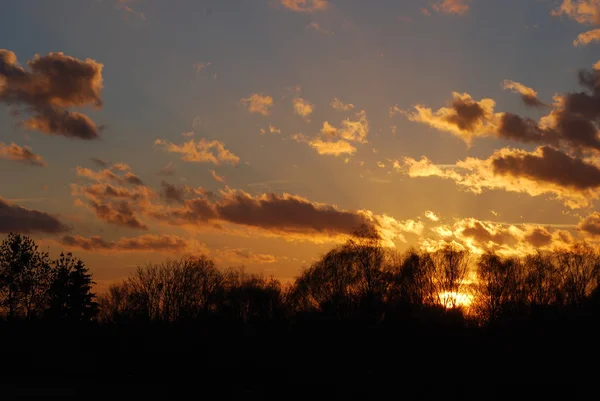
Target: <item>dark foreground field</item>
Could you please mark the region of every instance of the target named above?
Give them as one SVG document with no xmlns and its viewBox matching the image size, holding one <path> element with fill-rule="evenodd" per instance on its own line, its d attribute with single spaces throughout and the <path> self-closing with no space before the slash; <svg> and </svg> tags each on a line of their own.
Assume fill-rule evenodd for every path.
<svg viewBox="0 0 600 401">
<path fill-rule="evenodd" d="M 309 327 L 264 327 L 232 326 L 208 330 L 199 327 L 149 326 L 123 329 L 97 326 L 43 327 L 30 324 L 3 328 L 1 339 L 4 346 L 1 362 L 2 399 L 40 398 L 71 399 L 355 399 L 520 399 L 524 396 L 535 399 L 595 399 L 598 393 L 598 330 L 587 324 L 572 324 L 568 326 L 552 324 L 516 329 L 491 331 L 475 328 L 440 329 L 436 328 L 360 328 L 355 324 L 313 324 Z"/>
</svg>

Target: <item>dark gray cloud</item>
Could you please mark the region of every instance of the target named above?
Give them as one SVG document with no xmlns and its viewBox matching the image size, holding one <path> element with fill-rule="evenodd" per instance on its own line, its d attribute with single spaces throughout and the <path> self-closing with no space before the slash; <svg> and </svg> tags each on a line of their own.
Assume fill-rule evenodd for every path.
<svg viewBox="0 0 600 401">
<path fill-rule="evenodd" d="M 594 212 L 583 219 L 582 219 L 578 225 L 578 230 L 582 232 L 586 235 L 592 237 L 600 237 L 600 212 Z"/>
<path fill-rule="evenodd" d="M 90 160 L 92 161 L 97 165 L 101 167 L 106 168 L 110 165 L 110 163 L 102 159 L 91 157 Z"/>
<path fill-rule="evenodd" d="M 25 127 L 32 130 L 37 130 L 50 135 L 57 135 L 88 140 L 98 138 L 100 129 L 86 114 L 66 110 L 70 107 L 94 106 L 103 107 L 100 93 L 102 89 L 102 64 L 90 59 L 84 61 L 59 53 L 51 53 L 46 56 L 37 55 L 26 64 L 30 70 L 26 70 L 18 64 L 16 56 L 13 52 L 0 48 L 0 102 L 13 106 L 20 106 L 33 116 L 23 122 Z"/>
<path fill-rule="evenodd" d="M 587 163 L 581 159 L 568 155 L 548 146 L 543 146 L 540 153 L 514 152 L 510 154 L 500 154 L 491 159 L 494 174 L 528 178 L 535 181 L 541 181 L 555 184 L 562 187 L 578 190 L 594 189 L 600 187 L 600 168 L 592 164 Z"/>
<path fill-rule="evenodd" d="M 446 120 L 450 123 L 456 125 L 460 130 L 467 131 L 473 131 L 479 122 L 486 116 L 486 112 L 482 106 L 477 102 L 471 99 L 467 98 L 456 97 L 453 101 L 451 106 L 455 113 L 447 116 Z"/>
<path fill-rule="evenodd" d="M 165 252 L 179 252 L 187 250 L 189 247 L 188 241 L 181 237 L 168 235 L 143 235 L 138 237 L 121 238 L 117 241 L 107 241 L 98 236 L 94 236 L 88 238 L 80 236 L 65 236 L 61 239 L 61 243 L 66 246 L 73 248 L 79 248 L 88 251 L 121 251 L 140 252 L 144 251 Z"/>
<path fill-rule="evenodd" d="M 10 204 L 0 198 L 0 233 L 7 233 L 13 232 L 24 233 L 30 233 L 34 232 L 45 233 L 59 233 L 68 231 L 67 227 L 55 217 L 49 214 L 35 210 L 27 209 L 18 205 Z"/>
</svg>

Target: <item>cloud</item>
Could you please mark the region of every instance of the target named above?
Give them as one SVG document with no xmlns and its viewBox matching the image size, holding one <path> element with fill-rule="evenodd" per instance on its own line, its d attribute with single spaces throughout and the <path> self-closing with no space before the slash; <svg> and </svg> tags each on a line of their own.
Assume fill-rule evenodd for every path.
<svg viewBox="0 0 600 401">
<path fill-rule="evenodd" d="M 343 140 L 333 141 L 323 141 L 319 138 L 312 140 L 308 141 L 308 145 L 315 149 L 319 154 L 324 155 L 332 155 L 336 156 L 345 154 L 348 155 L 354 154 L 356 152 L 356 148 L 348 142 Z"/>
<path fill-rule="evenodd" d="M 27 146 L 21 147 L 13 143 L 7 146 L 4 142 L 0 142 L 0 158 L 1 158 L 41 167 L 47 167 L 47 164 L 40 155 L 33 153 L 31 149 Z"/>
<path fill-rule="evenodd" d="M 600 0 L 563 0 L 563 1 L 559 8 L 552 11 L 552 15 L 557 16 L 565 15 L 581 24 L 590 25 L 596 25 L 600 24 Z"/>
<path fill-rule="evenodd" d="M 137 237 L 123 237 L 116 241 L 107 241 L 98 236 L 93 236 L 88 238 L 77 235 L 78 236 L 65 236 L 60 240 L 61 244 L 67 247 L 80 249 L 92 252 L 102 251 L 119 252 L 155 252 L 178 253 L 188 251 L 194 247 L 194 243 L 181 237 L 169 235 L 144 235 Z"/>
<path fill-rule="evenodd" d="M 71 190 L 72 196 L 77 197 L 75 205 L 86 207 L 95 213 L 97 218 L 110 224 L 141 230 L 148 230 L 147 226 L 141 219 L 142 212 L 151 206 L 152 191 L 143 185 L 141 179 L 131 172 L 124 172 L 125 165 L 121 163 L 113 166 L 119 166 L 118 175 L 110 169 L 95 171 L 77 166 L 76 171 L 78 176 L 94 182 L 93 184 L 85 185 L 71 184 Z M 132 185 L 133 188 L 112 185 L 112 183 L 122 185 Z"/>
<path fill-rule="evenodd" d="M 415 112 L 405 114 L 412 121 L 424 123 L 442 131 L 449 132 L 461 138 L 469 145 L 475 137 L 491 136 L 526 143 L 533 143 L 567 147 L 569 151 L 578 152 L 590 151 L 600 152 L 600 143 L 597 122 L 600 117 L 600 70 L 582 71 L 578 73 L 579 83 L 588 91 L 567 93 L 555 96 L 551 112 L 537 121 L 511 113 L 494 113 L 495 102 L 491 99 L 483 99 L 477 103 L 469 94 L 453 93 L 454 99 L 450 107 L 444 107 L 434 112 L 429 108 L 419 105 L 415 106 Z M 518 87 L 517 91 L 527 93 L 530 88 Z M 516 89 L 516 83 L 509 81 L 509 87 Z"/>
<path fill-rule="evenodd" d="M 47 213 L 35 210 L 25 208 L 15 204 L 10 204 L 0 197 L 0 233 L 9 233 L 13 232 L 18 233 L 59 233 L 68 231 L 67 227 L 55 217 Z"/>
<path fill-rule="evenodd" d="M 192 140 L 185 142 L 181 145 L 177 145 L 161 139 L 157 139 L 154 144 L 162 147 L 169 152 L 174 153 L 180 153 L 182 160 L 190 162 L 203 163 L 211 163 L 217 165 L 228 163 L 236 166 L 240 162 L 240 158 L 225 148 L 224 143 L 217 140 L 210 141 L 203 138 L 196 141 Z"/>
<path fill-rule="evenodd" d="M 246 261 L 252 263 L 264 263 L 268 264 L 276 262 L 277 258 L 273 255 L 269 254 L 265 254 L 255 253 L 248 249 L 240 248 L 225 248 L 216 251 L 217 256 L 231 260 L 231 259 L 236 260 Z"/>
<path fill-rule="evenodd" d="M 492 135 L 496 129 L 498 116 L 495 112 L 494 114 L 495 100 L 483 98 L 479 101 L 475 101 L 469 94 L 463 93 L 453 92 L 453 99 L 449 107 L 443 107 L 436 111 L 421 105 L 414 106 L 415 111 L 406 113 L 409 120 L 426 124 L 441 131 L 445 131 L 453 134 L 464 140 L 467 144 L 471 143 L 473 138 L 478 137 Z"/>
<path fill-rule="evenodd" d="M 23 122 L 23 126 L 31 130 L 37 130 L 47 134 L 88 140 L 99 138 L 99 129 L 89 117 L 82 113 L 66 110 L 70 107 L 80 107 L 88 105 L 102 107 L 101 91 L 103 87 L 102 71 L 103 65 L 91 59 L 81 60 L 59 53 L 50 53 L 46 56 L 35 55 L 27 64 L 30 71 L 26 70 L 18 64 L 16 56 L 13 52 L 0 48 L 0 101 L 10 106 L 23 106 L 31 116 Z"/>
<path fill-rule="evenodd" d="M 600 236 L 600 212 L 594 212 L 587 216 L 580 221 L 577 227 L 577 229 L 581 232 L 586 236 L 596 239 Z"/>
<path fill-rule="evenodd" d="M 582 33 L 578 35 L 578 37 L 574 40 L 573 45 L 576 46 L 584 46 L 590 44 L 588 43 L 600 41 L 600 29 L 594 29 Z"/>
<path fill-rule="evenodd" d="M 315 22 L 310 22 L 306 27 L 307 29 L 311 29 L 317 32 L 325 34 L 331 34 L 332 32 L 322 27 L 317 23 Z"/>
<path fill-rule="evenodd" d="M 430 211 L 426 211 L 425 213 L 425 217 L 430 220 L 435 222 L 439 221 L 439 218 L 434 212 Z"/>
<path fill-rule="evenodd" d="M 269 125 L 269 132 L 273 134 L 281 134 L 281 130 L 272 125 Z"/>
<path fill-rule="evenodd" d="M 106 161 L 98 158 L 92 157 L 89 159 L 94 162 L 97 165 L 104 168 L 108 167 L 111 164 Z"/>
<path fill-rule="evenodd" d="M 337 128 L 333 126 L 327 121 L 324 122 L 320 134 L 322 137 L 331 138 L 338 137 L 347 141 L 361 143 L 367 143 L 367 138 L 369 130 L 369 124 L 366 113 L 364 110 L 356 114 L 357 119 L 355 120 L 346 119 L 342 121 L 341 126 Z"/>
<path fill-rule="evenodd" d="M 343 155 L 353 155 L 356 151 L 356 147 L 355 147 L 347 141 L 343 140 L 336 140 L 338 141 L 328 140 L 324 141 L 320 138 L 311 139 L 301 134 L 292 134 L 292 139 L 300 143 L 306 143 L 320 154 L 323 155 L 332 155 L 336 156 Z"/>
<path fill-rule="evenodd" d="M 388 113 L 390 118 L 391 118 L 397 114 L 402 114 L 405 112 L 401 109 L 400 109 L 398 105 L 394 105 L 389 108 L 389 112 Z"/>
<path fill-rule="evenodd" d="M 339 98 L 336 97 L 332 100 L 331 105 L 335 110 L 340 111 L 349 111 L 355 108 L 354 104 L 342 102 Z"/>
<path fill-rule="evenodd" d="M 117 0 L 117 2 L 116 7 L 123 10 L 127 13 L 126 16 L 130 14 L 135 16 L 145 21 L 146 19 L 144 14 L 134 9 L 131 6 L 127 5 L 131 3 L 136 0 Z"/>
<path fill-rule="evenodd" d="M 305 198 L 285 193 L 284 194 L 266 193 L 254 196 L 242 190 L 227 189 L 221 190 L 218 198 L 212 199 L 207 195 L 198 194 L 194 197 L 185 199 L 181 206 L 158 209 L 153 213 L 153 217 L 173 225 L 180 226 L 232 225 L 257 230 L 265 236 L 279 236 L 289 240 L 301 240 L 315 242 L 325 242 L 338 241 L 348 237 L 358 226 L 365 225 L 375 228 L 388 245 L 393 245 L 394 240 L 404 240 L 403 233 L 417 233 L 423 230 L 422 224 L 411 220 L 400 222 L 387 215 L 376 215 L 367 210 L 351 211 L 342 210 L 335 206 L 311 201 Z"/>
<path fill-rule="evenodd" d="M 219 176 L 215 171 L 216 170 L 210 170 L 212 176 L 214 180 L 221 183 L 225 183 L 225 178 L 223 176 Z"/>
<path fill-rule="evenodd" d="M 442 225 L 430 228 L 432 235 L 423 239 L 421 246 L 430 252 L 448 243 L 454 243 L 476 254 L 481 254 L 487 251 L 493 251 L 502 256 L 522 256 L 535 253 L 539 250 L 561 250 L 569 248 L 575 240 L 568 230 L 557 229 L 552 231 L 547 226 L 532 224 L 509 224 L 477 220 L 473 218 L 457 219 L 452 225 Z"/>
<path fill-rule="evenodd" d="M 287 9 L 296 12 L 309 12 L 322 11 L 326 10 L 329 6 L 328 0 L 280 0 L 280 3 Z"/>
<path fill-rule="evenodd" d="M 301 97 L 297 97 L 292 100 L 293 105 L 294 113 L 302 117 L 307 118 L 313 113 L 315 106 Z"/>
<path fill-rule="evenodd" d="M 589 206 L 591 200 L 598 198 L 600 185 L 600 167 L 593 163 L 570 156 L 548 146 L 542 146 L 531 152 L 506 148 L 496 151 L 489 159 L 468 158 L 447 169 L 435 165 L 426 157 L 418 161 L 411 158 L 405 158 L 403 168 L 409 177 L 426 177 L 435 176 L 453 180 L 464 189 L 480 194 L 485 189 L 501 189 L 511 192 L 525 193 L 533 196 L 550 195 L 561 201 L 568 207 L 577 208 Z"/>
<path fill-rule="evenodd" d="M 244 104 L 248 109 L 250 113 L 257 113 L 261 114 L 265 116 L 269 115 L 270 109 L 273 105 L 273 99 L 271 96 L 265 95 L 262 93 L 255 93 L 250 96 L 246 98 L 241 99 L 242 104 Z"/>
<path fill-rule="evenodd" d="M 130 172 L 127 172 L 124 177 L 125 182 L 126 182 L 133 185 L 144 185 L 143 181 L 137 176 L 134 174 Z"/>
<path fill-rule="evenodd" d="M 532 107 L 542 107 L 546 105 L 537 98 L 537 92 L 530 88 L 520 83 L 514 81 L 508 80 L 503 81 L 503 88 L 510 90 L 521 95 L 521 98 L 525 105 Z"/>
<path fill-rule="evenodd" d="M 431 6 L 436 12 L 442 12 L 448 14 L 453 14 L 462 15 L 469 11 L 469 5 L 467 4 L 469 0 L 441 0 Z"/>
</svg>

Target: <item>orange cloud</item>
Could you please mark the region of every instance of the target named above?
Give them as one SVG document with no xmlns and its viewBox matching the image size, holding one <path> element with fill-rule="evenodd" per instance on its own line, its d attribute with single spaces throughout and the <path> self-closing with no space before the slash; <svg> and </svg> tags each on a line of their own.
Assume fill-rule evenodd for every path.
<svg viewBox="0 0 600 401">
<path fill-rule="evenodd" d="M 335 110 L 340 111 L 349 111 L 353 109 L 355 107 L 354 104 L 342 102 L 339 98 L 336 97 L 332 100 L 331 105 Z"/>
<path fill-rule="evenodd" d="M 483 99 L 479 101 L 474 101 L 470 94 L 464 93 L 453 92 L 453 100 L 448 107 L 443 107 L 436 111 L 421 105 L 414 106 L 415 112 L 405 113 L 410 121 L 419 122 L 426 124 L 441 131 L 445 131 L 453 134 L 464 140 L 468 144 L 472 143 L 472 138 L 493 135 L 497 128 L 499 114 L 494 113 L 495 101 L 491 99 Z"/>
<path fill-rule="evenodd" d="M 594 212 L 587 216 L 580 221 L 577 227 L 577 229 L 587 237 L 591 238 L 596 239 L 600 237 L 600 212 Z"/>
<path fill-rule="evenodd" d="M 600 29 L 593 29 L 595 30 L 590 30 L 582 33 L 578 35 L 578 37 L 573 41 L 573 45 L 576 46 L 583 46 L 587 45 L 592 42 L 595 42 L 600 41 Z"/>
<path fill-rule="evenodd" d="M 313 113 L 315 106 L 301 97 L 297 97 L 292 100 L 293 105 L 294 113 L 302 117 L 307 118 Z"/>
<path fill-rule="evenodd" d="M 393 246 L 394 240 L 404 241 L 404 233 L 420 233 L 423 228 L 422 224 L 411 220 L 398 221 L 388 215 L 376 215 L 367 210 L 345 211 L 334 206 L 311 201 L 305 198 L 285 193 L 281 194 L 269 193 L 253 196 L 241 190 L 227 189 L 220 191 L 219 199 L 213 199 L 207 194 L 198 194 L 194 197 L 186 198 L 179 207 L 157 207 L 151 212 L 152 217 L 172 225 L 196 227 L 218 224 L 221 228 L 225 224 L 236 226 L 257 230 L 260 234 L 270 236 L 280 236 L 289 240 L 301 240 L 315 242 L 327 242 L 344 240 L 357 228 L 362 225 L 374 227 L 387 245 Z"/>
<path fill-rule="evenodd" d="M 225 183 L 225 178 L 221 176 L 217 175 L 218 174 L 214 171 L 216 170 L 210 170 L 212 176 L 214 180 L 221 183 Z"/>
<path fill-rule="evenodd" d="M 518 82 L 513 81 L 509 80 L 505 80 L 503 83 L 504 90 L 505 89 L 511 90 L 512 92 L 520 94 L 523 101 L 527 106 L 534 107 L 540 107 L 546 105 L 538 99 L 536 91 Z"/>
<path fill-rule="evenodd" d="M 48 134 L 88 140 L 99 138 L 99 129 L 89 117 L 81 113 L 66 110 L 70 107 L 80 107 L 88 105 L 102 107 L 101 91 L 103 87 L 102 71 L 103 65 L 91 59 L 81 60 L 60 53 L 50 53 L 46 56 L 37 55 L 27 63 L 30 72 L 19 66 L 15 53 L 0 48 L 0 101 L 12 106 L 22 106 L 33 115 L 23 122 L 26 128 Z"/>
<path fill-rule="evenodd" d="M 551 112 L 538 121 L 511 113 L 494 113 L 495 102 L 490 99 L 483 99 L 479 102 L 475 101 L 467 94 L 454 93 L 454 99 L 450 107 L 444 107 L 434 112 L 429 108 L 422 106 L 415 106 L 415 112 L 406 114 L 410 120 L 427 124 L 441 131 L 449 132 L 461 138 L 469 145 L 474 137 L 491 136 L 526 143 L 536 143 L 567 147 L 569 151 L 578 153 L 587 152 L 600 152 L 600 138 L 598 134 L 598 121 L 600 115 L 600 71 L 595 69 L 590 71 L 583 70 L 578 73 L 579 84 L 587 90 L 555 95 Z M 520 92 L 529 104 L 538 103 L 531 97 L 534 92 L 530 89 L 512 81 L 504 81 L 507 87 Z"/>
<path fill-rule="evenodd" d="M 250 96 L 246 98 L 241 99 L 241 101 L 248 109 L 250 113 L 256 113 L 261 114 L 265 116 L 269 115 L 270 109 L 273 105 L 273 99 L 271 96 L 265 95 L 262 93 L 255 93 Z"/>
<path fill-rule="evenodd" d="M 592 25 L 600 24 L 600 0 L 563 0 L 562 4 L 560 5 L 558 9 L 552 11 L 552 15 L 557 16 L 565 15 L 581 24 Z"/>
<path fill-rule="evenodd" d="M 502 256 L 522 256 L 535 253 L 539 250 L 564 250 L 571 246 L 575 241 L 571 233 L 567 230 L 557 229 L 552 231 L 547 226 L 531 224 L 510 224 L 482 221 L 472 218 L 456 219 L 453 224 L 436 226 L 430 229 L 432 235 L 422 239 L 421 245 L 425 250 L 433 251 L 448 243 L 453 243 L 476 254 L 481 254 L 487 251 L 493 251 Z"/>
<path fill-rule="evenodd" d="M 450 14 L 455 14 L 462 15 L 469 11 L 469 5 L 466 3 L 470 0 L 441 0 L 431 6 L 435 11 Z"/>
<path fill-rule="evenodd" d="M 329 2 L 326 0 L 280 0 L 281 3 L 286 9 L 297 12 L 309 12 L 322 11 L 326 10 L 329 6 Z"/>
<path fill-rule="evenodd" d="M 47 167 L 47 164 L 40 155 L 33 153 L 31 149 L 27 146 L 21 147 L 13 143 L 7 146 L 4 142 L 0 142 L 0 158 L 2 158 L 23 163 L 41 167 Z"/>
<path fill-rule="evenodd" d="M 344 140 L 359 143 L 367 143 L 367 138 L 369 131 L 369 124 L 366 113 L 364 110 L 357 113 L 357 119 L 355 120 L 346 119 L 342 121 L 341 126 L 337 128 L 333 126 L 327 121 L 325 121 L 320 132 L 321 136 L 332 138 L 333 137 L 338 137 Z"/>
<path fill-rule="evenodd" d="M 511 192 L 525 193 L 532 196 L 551 195 L 571 208 L 588 207 L 592 199 L 597 199 L 600 193 L 600 167 L 592 162 L 573 157 L 547 146 L 542 146 L 531 152 L 506 148 L 496 151 L 489 159 L 468 158 L 449 168 L 436 166 L 428 158 L 423 158 L 419 161 L 405 157 L 404 166 L 399 166 L 411 177 L 427 177 L 434 176 L 454 180 L 459 186 L 475 193 L 481 193 L 485 189 L 501 189 Z"/>
<path fill-rule="evenodd" d="M 129 171 L 121 176 L 108 169 L 95 171 L 77 166 L 76 171 L 77 175 L 95 182 L 94 184 L 86 185 L 71 184 L 72 196 L 77 197 L 76 205 L 89 208 L 96 214 L 97 218 L 110 224 L 136 229 L 147 230 L 147 225 L 140 219 L 142 211 L 151 206 L 151 199 L 154 195 L 152 191 L 143 185 L 141 179 Z M 133 188 L 114 186 L 109 183 L 115 183 L 123 185 L 132 185 Z M 122 174 L 124 170 L 117 170 Z"/>
<path fill-rule="evenodd" d="M 225 163 L 236 165 L 240 162 L 240 158 L 225 148 L 225 146 L 221 141 L 215 140 L 210 141 L 203 138 L 196 141 L 192 140 L 185 142 L 181 145 L 177 145 L 161 139 L 157 139 L 154 144 L 165 148 L 169 152 L 182 154 L 181 159 L 188 162 L 205 163 L 211 163 L 218 165 Z"/>
<path fill-rule="evenodd" d="M 348 142 L 344 140 L 339 140 L 335 141 L 329 140 L 324 141 L 319 138 L 311 139 L 301 134 L 296 134 L 292 135 L 292 139 L 300 143 L 307 143 L 311 147 L 315 149 L 319 154 L 324 155 L 331 155 L 335 156 L 344 155 L 351 155 L 355 153 L 356 149 L 353 145 Z"/>
<path fill-rule="evenodd" d="M 247 262 L 253 263 L 266 264 L 270 264 L 276 262 L 277 258 L 273 255 L 269 254 L 265 254 L 255 253 L 248 249 L 238 248 L 226 248 L 215 251 L 217 258 L 223 258 L 228 260 Z"/>
</svg>

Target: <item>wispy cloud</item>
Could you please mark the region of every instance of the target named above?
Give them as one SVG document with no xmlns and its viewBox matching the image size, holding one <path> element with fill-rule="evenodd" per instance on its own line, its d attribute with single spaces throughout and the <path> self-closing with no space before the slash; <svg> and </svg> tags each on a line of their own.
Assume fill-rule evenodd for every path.
<svg viewBox="0 0 600 401">
<path fill-rule="evenodd" d="M 181 159 L 188 162 L 205 163 L 211 163 L 217 165 L 225 163 L 236 165 L 240 162 L 240 158 L 227 149 L 222 141 L 214 140 L 207 140 L 203 138 L 197 141 L 191 140 L 180 145 L 173 144 L 165 140 L 159 139 L 155 140 L 154 144 L 163 148 L 168 152 L 181 154 Z"/>
<path fill-rule="evenodd" d="M 271 107 L 273 106 L 273 97 L 269 96 L 262 93 L 255 93 L 250 96 L 246 98 L 241 99 L 241 103 L 245 105 L 250 113 L 257 113 L 265 116 L 269 115 Z"/>
<path fill-rule="evenodd" d="M 32 152 L 31 148 L 24 146 L 23 147 L 19 146 L 14 143 L 7 145 L 0 141 L 0 158 L 2 158 L 26 164 L 42 167 L 47 167 L 47 163 L 43 160 L 42 156 L 39 155 Z"/>
</svg>

